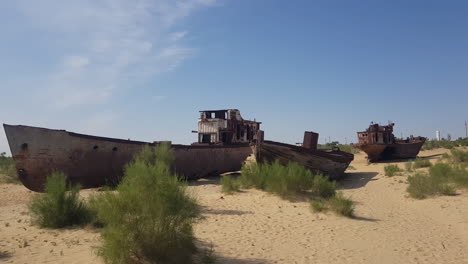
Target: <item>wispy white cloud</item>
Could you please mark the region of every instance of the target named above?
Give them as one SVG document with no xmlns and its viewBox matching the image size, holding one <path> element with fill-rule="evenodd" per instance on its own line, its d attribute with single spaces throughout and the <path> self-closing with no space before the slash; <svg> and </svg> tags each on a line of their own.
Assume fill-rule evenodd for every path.
<svg viewBox="0 0 468 264">
<path fill-rule="evenodd" d="M 50 48 L 55 54 L 46 65 L 52 65 L 37 88 L 44 92 L 44 99 L 51 101 L 53 106 L 63 108 L 88 104 L 97 104 L 109 101 L 117 89 L 129 89 L 137 83 L 160 73 L 173 70 L 196 51 L 184 43 L 184 38 L 188 33 L 187 31 L 173 30 L 176 23 L 188 16 L 197 9 L 214 5 L 217 0 L 182 0 L 178 1 L 168 0 L 82 0 L 70 1 L 52 0 L 32 1 L 18 0 L 16 6 L 32 29 L 50 35 Z"/>
</svg>

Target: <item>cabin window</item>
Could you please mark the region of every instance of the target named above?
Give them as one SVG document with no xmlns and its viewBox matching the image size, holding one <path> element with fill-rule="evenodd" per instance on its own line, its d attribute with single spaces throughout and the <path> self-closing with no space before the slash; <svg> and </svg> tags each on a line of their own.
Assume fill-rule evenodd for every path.
<svg viewBox="0 0 468 264">
<path fill-rule="evenodd" d="M 225 112 L 221 111 L 219 112 L 215 112 L 215 118 L 221 119 L 225 119 Z"/>
</svg>

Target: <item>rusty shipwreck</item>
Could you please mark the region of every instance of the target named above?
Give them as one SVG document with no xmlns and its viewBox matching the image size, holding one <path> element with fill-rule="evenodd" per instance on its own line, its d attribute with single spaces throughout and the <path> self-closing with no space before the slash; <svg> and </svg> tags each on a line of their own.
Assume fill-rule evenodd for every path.
<svg viewBox="0 0 468 264">
<path fill-rule="evenodd" d="M 287 164 L 289 162 L 295 162 L 316 173 L 320 173 L 328 175 L 330 179 L 337 179 L 342 176 L 352 160 L 354 159 L 354 155 L 351 153 L 340 151 L 339 148 L 329 149 L 318 149 L 318 138 L 319 134 L 314 132 L 306 131 L 304 137 L 302 146 L 293 145 L 274 141 L 264 140 L 256 145 L 255 153 L 258 162 L 270 162 L 278 161 L 283 164 Z"/>
<path fill-rule="evenodd" d="M 42 191 L 47 176 L 54 171 L 63 171 L 71 184 L 79 184 L 84 188 L 89 188 L 117 184 L 122 177 L 125 164 L 131 161 L 134 155 L 146 145 L 154 146 L 163 142 L 170 143 L 175 157 L 173 169 L 181 178 L 192 179 L 229 172 L 238 171 L 249 156 L 256 157 L 257 161 L 270 161 L 278 160 L 283 163 L 294 161 L 314 171 L 324 173 L 336 178 L 344 172 L 353 158 L 352 154 L 336 150 L 316 150 L 318 134 L 310 132 L 305 132 L 304 143 L 302 147 L 276 142 L 263 140 L 263 133 L 260 129 L 260 122 L 244 120 L 237 109 L 211 110 L 200 111 L 200 117 L 198 121 L 198 141 L 190 145 L 173 144 L 167 141 L 145 142 L 94 136 L 59 130 L 20 125 L 10 125 L 4 124 L 4 128 L 20 181 L 29 189 L 35 191 Z"/>
<path fill-rule="evenodd" d="M 382 160 L 405 159 L 415 158 L 426 140 L 426 138 L 418 136 L 416 137 L 411 136 L 405 139 L 398 139 L 393 134 L 394 123 L 384 126 L 372 123 L 364 132 L 357 132 L 358 138 L 358 142 L 355 146 L 365 152 L 368 156 L 368 160 L 371 162 Z"/>
</svg>

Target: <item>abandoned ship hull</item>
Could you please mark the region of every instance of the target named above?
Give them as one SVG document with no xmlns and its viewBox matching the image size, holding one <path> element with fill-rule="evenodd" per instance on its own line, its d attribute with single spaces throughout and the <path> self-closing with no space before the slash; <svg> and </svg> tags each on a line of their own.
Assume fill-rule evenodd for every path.
<svg viewBox="0 0 468 264">
<path fill-rule="evenodd" d="M 27 188 L 33 191 L 43 191 L 44 184 L 47 176 L 54 171 L 64 172 L 69 182 L 73 184 L 79 184 L 84 188 L 91 188 L 106 185 L 116 185 L 122 177 L 125 165 L 132 160 L 134 155 L 146 145 L 154 145 L 159 143 L 152 143 L 92 136 L 74 133 L 63 130 L 56 130 L 26 126 L 15 126 L 3 124 L 5 131 L 13 158 L 14 158 L 19 179 Z M 252 154 L 252 149 L 248 143 L 241 145 L 220 146 L 198 145 L 170 145 L 174 152 L 175 160 L 172 169 L 180 176 L 187 179 L 193 179 L 201 177 L 239 170 L 248 156 Z"/>
<path fill-rule="evenodd" d="M 411 159 L 416 158 L 425 141 L 421 140 L 422 141 L 406 143 L 404 142 L 399 142 L 392 144 L 387 145 L 383 144 L 359 145 L 357 147 L 365 152 L 368 156 L 368 160 L 371 162 L 388 160 L 407 159 Z"/>
<path fill-rule="evenodd" d="M 323 150 L 315 150 L 283 143 L 271 141 L 265 141 L 262 143 L 257 145 L 255 149 L 257 161 L 270 163 L 277 160 L 282 164 L 286 164 L 290 162 L 295 162 L 314 172 L 327 175 L 331 180 L 340 178 L 348 167 L 350 163 L 354 158 L 353 154 L 346 152 L 337 150 L 333 151 Z"/>
<path fill-rule="evenodd" d="M 398 142 L 394 144 L 388 146 L 382 154 L 382 159 L 386 160 L 387 159 L 411 159 L 416 158 L 425 141 L 418 141 L 420 142 L 403 143 L 405 142 L 400 143 Z"/>
<path fill-rule="evenodd" d="M 370 145 L 361 145 L 355 146 L 366 153 L 369 161 L 371 162 L 379 160 L 382 158 L 382 154 L 385 150 L 387 147 L 387 145 L 379 144 L 374 144 Z"/>
</svg>

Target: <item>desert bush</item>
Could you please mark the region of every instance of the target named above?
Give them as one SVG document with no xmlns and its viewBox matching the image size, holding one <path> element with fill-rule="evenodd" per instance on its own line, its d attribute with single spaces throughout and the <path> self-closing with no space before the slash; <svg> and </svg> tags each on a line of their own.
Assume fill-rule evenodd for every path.
<svg viewBox="0 0 468 264">
<path fill-rule="evenodd" d="M 106 263 L 191 263 L 192 256 L 196 251 L 192 226 L 200 214 L 199 207 L 194 198 L 189 195 L 186 189 L 186 183 L 179 181 L 176 175 L 171 173 L 170 166 L 173 159 L 173 154 L 168 144 L 161 144 L 154 148 L 147 146 L 137 155 L 131 163 L 126 166 L 123 180 L 117 187 L 116 192 L 106 192 L 95 197 L 92 203 L 98 219 L 103 223 L 102 236 L 103 242 L 99 252 Z"/>
<path fill-rule="evenodd" d="M 428 175 L 420 173 L 413 176 L 408 177 L 409 186 L 407 190 L 411 196 L 418 199 L 422 199 L 434 195 L 454 195 L 457 188 L 464 187 L 468 187 L 468 173 L 467 168 L 443 163 L 438 163 L 430 167 Z"/>
<path fill-rule="evenodd" d="M 335 182 L 330 182 L 327 177 L 319 174 L 314 174 L 309 170 L 298 164 L 293 162 L 283 165 L 278 162 L 261 164 L 256 163 L 245 165 L 241 171 L 242 175 L 236 179 L 242 188 L 248 188 L 252 187 L 276 194 L 285 199 L 293 199 L 298 195 L 308 194 L 316 197 L 329 198 L 335 194 L 336 184 Z"/>
<path fill-rule="evenodd" d="M 468 151 L 465 151 L 456 149 L 452 149 L 451 152 L 451 160 L 456 163 L 464 163 L 468 162 Z"/>
<path fill-rule="evenodd" d="M 385 175 L 387 176 L 391 176 L 389 177 L 393 176 L 397 175 L 397 174 L 402 171 L 401 170 L 397 165 L 391 164 L 393 165 L 387 165 L 384 167 Z"/>
<path fill-rule="evenodd" d="M 453 141 L 442 139 L 444 140 L 427 140 L 422 147 L 423 150 L 429 150 L 437 148 L 441 148 L 452 149 L 457 146 L 458 146 L 458 142 L 457 141 Z"/>
<path fill-rule="evenodd" d="M 33 222 L 41 227 L 50 228 L 60 228 L 75 225 L 80 225 L 88 223 L 91 219 L 91 214 L 84 202 L 79 199 L 79 186 L 77 185 L 67 188 L 66 178 L 64 174 L 60 172 L 55 172 L 47 178 L 45 186 L 45 193 L 41 194 L 36 194 L 29 205 L 29 210 L 30 210 Z"/>
<path fill-rule="evenodd" d="M 244 165 L 241 171 L 242 175 L 238 179 L 241 187 L 246 188 L 252 187 L 276 194 L 283 198 L 291 198 L 310 189 L 312 187 L 314 175 L 308 170 L 296 163 L 289 163 L 285 166 L 276 161 L 273 163 L 264 163 L 266 164 L 255 163 Z"/>
<path fill-rule="evenodd" d="M 426 159 L 416 158 L 413 163 L 413 168 L 416 169 L 420 168 L 429 167 L 432 165 L 430 161 Z"/>
<path fill-rule="evenodd" d="M 349 199 L 344 197 L 345 196 L 341 193 L 337 193 L 336 195 L 331 198 L 328 202 L 331 210 L 340 215 L 348 217 L 353 217 L 354 215 L 354 203 L 353 201 Z"/>
<path fill-rule="evenodd" d="M 334 181 L 329 181 L 328 177 L 319 174 L 314 176 L 313 183 L 311 190 L 312 193 L 316 196 L 327 199 L 335 195 L 336 191 L 336 182 Z"/>
<path fill-rule="evenodd" d="M 231 194 L 231 193 L 240 191 L 240 182 L 228 175 L 224 175 L 226 176 L 222 176 L 220 182 L 222 186 L 222 192 L 224 193 Z"/>
<path fill-rule="evenodd" d="M 217 263 L 217 258 L 215 254 L 214 253 L 213 247 L 211 244 L 209 249 L 204 249 L 206 250 L 202 252 L 201 257 L 199 262 L 202 264 L 213 264 Z"/>
<path fill-rule="evenodd" d="M 19 183 L 19 180 L 17 176 L 14 159 L 10 157 L 7 157 L 5 152 L 1 152 L 3 153 L 0 153 L 0 183 Z"/>
<path fill-rule="evenodd" d="M 328 209 L 325 203 L 325 201 L 319 200 L 312 200 L 310 203 L 311 209 L 312 207 L 313 212 L 320 212 L 324 211 Z"/>
<path fill-rule="evenodd" d="M 293 199 L 299 195 L 304 195 L 310 199 L 310 203 L 311 209 L 315 212 L 324 211 L 330 209 L 341 215 L 349 217 L 353 215 L 354 205 L 353 201 L 347 199 L 340 193 L 336 193 L 336 182 L 330 180 L 324 175 L 311 173 L 311 171 L 296 163 L 289 163 L 286 165 L 282 165 L 278 162 L 261 164 L 255 163 L 246 165 L 241 169 L 242 175 L 237 178 L 241 187 L 248 188 L 252 187 L 270 192 L 286 199 Z"/>
<path fill-rule="evenodd" d="M 412 164 L 413 166 L 412 162 L 409 162 L 405 163 L 405 169 L 407 172 L 411 172 L 413 169 L 413 168 Z"/>
<path fill-rule="evenodd" d="M 409 185 L 408 184 L 407 190 L 411 197 L 418 199 L 422 199 L 427 197 L 427 196 L 436 194 L 437 192 L 437 183 L 431 178 L 427 175 L 423 173 L 418 173 L 416 174 L 408 177 L 408 181 Z"/>
</svg>

